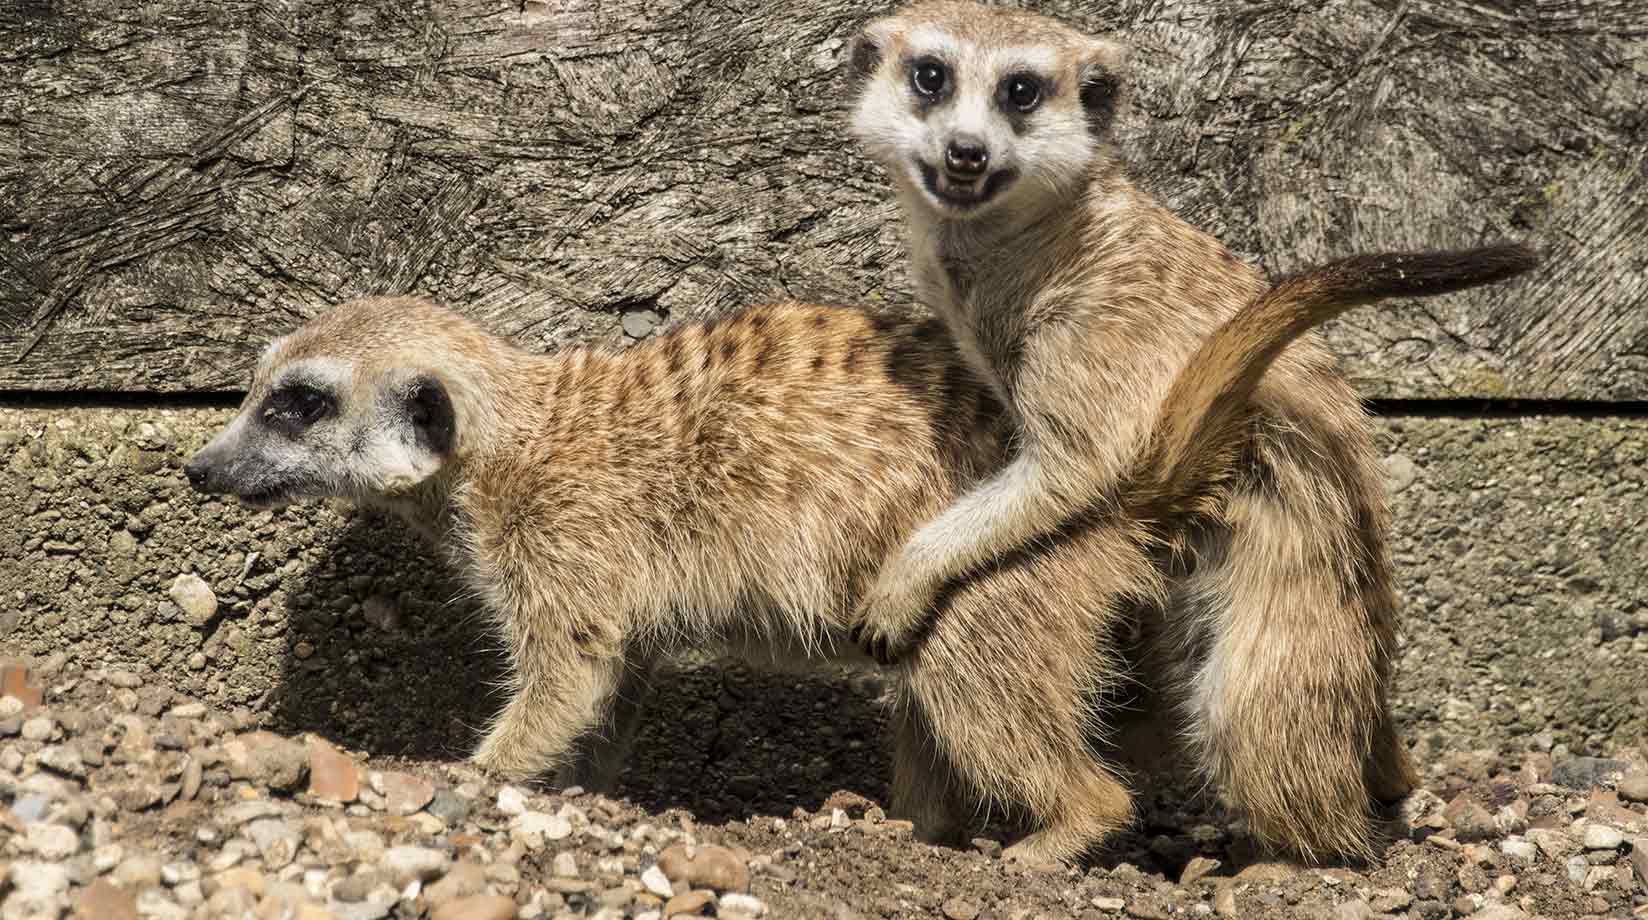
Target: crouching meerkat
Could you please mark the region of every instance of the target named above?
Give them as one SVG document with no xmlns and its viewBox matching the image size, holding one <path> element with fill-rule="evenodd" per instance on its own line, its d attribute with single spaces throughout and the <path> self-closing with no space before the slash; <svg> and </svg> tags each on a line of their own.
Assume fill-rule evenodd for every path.
<svg viewBox="0 0 1648 920">
<path fill-rule="evenodd" d="M 919 4 L 867 24 L 851 46 L 852 132 L 891 178 L 903 207 L 916 297 L 942 317 L 971 366 L 1011 409 L 1017 444 L 1008 464 L 918 527 L 874 581 L 857 614 L 857 636 L 882 661 L 898 658 L 915 645 L 941 587 L 963 573 L 1044 540 L 1094 503 L 1125 513 L 1123 484 L 1150 448 L 1153 426 L 1187 362 L 1217 326 L 1266 289 L 1266 280 L 1216 240 L 1161 207 L 1128 179 L 1110 135 L 1122 80 L 1123 47 L 1025 11 L 958 2 Z M 1369 803 L 1392 803 L 1414 788 L 1415 774 L 1386 703 L 1397 624 L 1382 482 L 1362 404 L 1315 335 L 1308 335 L 1281 354 L 1254 394 L 1227 499 L 1181 560 L 1155 642 L 1192 759 L 1266 844 L 1305 859 L 1369 857 Z"/>
<path fill-rule="evenodd" d="M 959 355 L 939 322 L 883 319 L 852 309 L 797 305 L 762 306 L 717 323 L 685 327 L 625 351 L 582 350 L 535 356 L 424 299 L 355 300 L 319 316 L 264 351 L 239 414 L 185 466 L 192 486 L 266 508 L 304 498 L 339 497 L 395 511 L 428 536 L 482 601 L 508 653 L 512 695 L 473 755 L 479 766 L 516 778 L 557 770 L 557 781 L 609 789 L 634 732 L 647 675 L 658 655 L 686 646 L 730 651 L 758 661 L 868 661 L 846 637 L 851 610 L 874 573 L 914 528 L 1006 461 L 1000 406 Z M 1113 679 L 1112 632 L 1134 594 L 1161 595 L 1156 558 L 1174 545 L 1166 527 L 1224 489 L 1253 384 L 1282 346 L 1314 323 L 1354 303 L 1389 294 L 1450 288 L 1515 269 L 1517 252 L 1353 259 L 1283 283 L 1212 337 L 1182 377 L 1146 457 L 1121 493 L 1136 513 L 1123 520 L 1073 521 L 1065 534 L 961 583 L 918 654 L 890 674 L 896 743 L 893 809 L 914 819 L 925 840 L 956 841 L 985 805 L 1012 808 L 1038 832 L 1028 839 L 1036 855 L 1072 855 L 1126 818 L 1128 797 L 1085 743 L 1096 726 L 1090 700 Z"/>
</svg>

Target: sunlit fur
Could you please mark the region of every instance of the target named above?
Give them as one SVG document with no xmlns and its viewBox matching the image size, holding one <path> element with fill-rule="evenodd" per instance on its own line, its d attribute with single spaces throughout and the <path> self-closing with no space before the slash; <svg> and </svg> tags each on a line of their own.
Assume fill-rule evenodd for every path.
<svg viewBox="0 0 1648 920">
<path fill-rule="evenodd" d="M 985 561 L 1046 540 L 1078 509 L 1114 498 L 1119 478 L 1136 462 L 1176 374 L 1218 323 L 1266 288 L 1263 277 L 1216 240 L 1168 212 L 1128 180 L 1112 146 L 1107 120 L 1114 98 L 1087 118 L 1071 82 L 1121 66 L 1120 50 L 1034 13 L 946 1 L 921 4 L 868 24 L 853 49 L 854 133 L 889 173 L 904 207 L 917 297 L 943 317 L 962 349 L 1013 409 L 1018 448 L 1005 472 L 969 492 L 915 532 L 874 584 L 859 613 L 865 636 L 884 647 L 909 648 L 939 586 Z M 1240 484 L 1172 587 L 1173 602 L 1154 641 L 1162 690 L 1176 701 L 1188 754 L 1267 846 L 1311 861 L 1370 857 L 1370 805 L 1401 799 L 1416 778 L 1386 703 L 1398 628 L 1382 485 L 1365 411 L 1314 334 L 1283 353 L 1255 396 L 1259 412 L 1246 433 Z M 957 127 L 989 138 L 991 161 L 1021 170 L 1015 188 L 984 207 L 959 211 L 925 191 L 910 162 L 939 152 Z M 1016 131 L 986 97 L 1010 64 L 1041 58 L 1060 89 Z M 927 112 L 913 102 L 908 63 L 926 54 L 948 59 L 959 75 L 958 97 Z M 1069 856 L 1065 841 L 1032 840 L 1038 855 Z M 1116 822 L 1101 821 L 1065 837 L 1083 839 Z"/>
<path fill-rule="evenodd" d="M 279 486 L 284 498 L 329 494 L 392 508 L 433 540 L 488 610 L 510 658 L 510 699 L 474 755 L 481 765 L 514 777 L 555 769 L 561 782 L 606 789 L 623 761 L 657 656 L 688 647 L 732 652 L 759 662 L 867 663 L 844 635 L 865 585 L 915 528 L 1003 464 L 1009 427 L 989 388 L 979 384 L 939 322 L 880 319 L 855 310 L 789 304 L 755 308 L 719 323 L 684 327 L 626 351 L 576 350 L 548 357 L 529 354 L 435 304 L 406 298 L 357 300 L 321 316 L 280 342 L 258 366 L 243 411 L 187 465 L 201 490 L 239 495 Z M 1118 501 L 1136 513 L 1077 516 L 1053 539 L 1011 554 L 953 587 L 920 650 L 889 673 L 896 748 L 893 804 L 929 840 L 958 840 L 992 808 L 1022 817 L 1048 851 L 1075 853 L 1128 819 L 1129 795 L 1089 746 L 1106 731 L 1095 702 L 1125 678 L 1114 645 L 1138 604 L 1161 606 L 1169 589 L 1159 564 L 1180 539 L 1160 524 L 1222 506 L 1252 388 L 1287 340 L 1366 296 L 1378 278 L 1426 276 L 1412 261 L 1305 277 L 1280 285 L 1213 336 L 1189 365 Z M 272 429 L 261 414 L 269 393 L 296 372 L 330 388 L 337 411 L 302 431 Z M 410 409 L 414 392 L 447 394 L 450 414 Z"/>
</svg>

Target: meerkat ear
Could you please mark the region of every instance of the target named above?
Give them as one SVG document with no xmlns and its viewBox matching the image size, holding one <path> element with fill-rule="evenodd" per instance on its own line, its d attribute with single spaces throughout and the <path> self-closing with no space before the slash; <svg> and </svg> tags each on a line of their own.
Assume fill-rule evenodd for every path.
<svg viewBox="0 0 1648 920">
<path fill-rule="evenodd" d="M 880 66 L 891 30 L 892 23 L 886 18 L 871 20 L 854 36 L 849 45 L 847 58 L 849 79 L 855 87 L 867 80 Z"/>
<path fill-rule="evenodd" d="M 1105 136 L 1110 132 L 1121 101 L 1122 89 L 1122 78 L 1128 55 L 1128 48 L 1120 43 L 1105 39 L 1093 39 L 1080 72 L 1080 98 L 1087 117 L 1090 129 L 1095 136 Z"/>
<path fill-rule="evenodd" d="M 414 430 L 419 446 L 438 456 L 445 456 L 451 452 L 455 444 L 455 413 L 449 396 L 444 386 L 432 375 L 424 374 L 415 378 L 406 389 L 405 403 L 406 417 Z"/>
</svg>

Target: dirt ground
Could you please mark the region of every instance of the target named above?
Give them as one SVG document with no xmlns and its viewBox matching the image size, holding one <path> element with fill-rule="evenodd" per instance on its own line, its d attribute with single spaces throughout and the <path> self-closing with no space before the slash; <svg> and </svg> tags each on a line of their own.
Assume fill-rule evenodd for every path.
<svg viewBox="0 0 1648 920">
<path fill-rule="evenodd" d="M 1641 772 L 1648 727 L 1648 537 L 1648 423 L 1627 420 L 1399 418 L 1382 421 L 1395 517 L 1395 547 L 1408 613 L 1396 705 L 1431 792 L 1378 868 L 1356 871 L 1253 867 L 1242 830 L 1166 765 L 1147 765 L 1141 820 L 1085 869 L 1038 873 L 1005 866 L 990 841 L 964 852 L 922 846 L 855 798 L 885 804 L 888 771 L 874 674 L 773 675 L 718 662 L 685 662 L 659 676 L 652 707 L 615 800 L 534 795 L 547 815 L 571 805 L 598 817 L 552 846 L 523 850 L 487 888 L 528 915 L 661 913 L 640 880 L 661 847 L 611 850 L 631 863 L 584 871 L 580 898 L 556 890 L 555 855 L 601 853 L 608 837 L 644 826 L 740 849 L 753 874 L 746 890 L 770 916 L 1170 916 L 1182 913 L 1254 916 L 1648 916 L 1643 805 L 1619 796 Z M 100 834 L 202 869 L 201 894 L 160 881 L 143 915 L 207 916 L 211 860 L 240 838 L 230 829 L 206 842 L 193 831 L 202 814 L 246 798 L 278 802 L 288 823 L 328 815 L 448 854 L 455 865 L 505 856 L 515 827 L 493 807 L 499 789 L 460 763 L 494 707 L 495 656 L 476 618 L 428 552 L 393 522 L 338 506 L 312 506 L 255 514 L 189 493 L 179 463 L 229 415 L 223 408 L 63 408 L 0 406 L 0 502 L 14 522 L 0 527 L 0 655 L 34 663 L 45 697 L 41 710 L 0 717 L 0 802 L 15 807 L 30 776 L 54 776 L 90 802 L 74 860 L 96 862 Z M 258 725 L 291 739 L 309 732 L 355 754 L 362 770 L 411 775 L 475 803 L 458 821 L 411 823 L 360 802 L 340 813 L 289 789 L 214 767 L 234 740 Z M 95 748 L 123 715 L 148 720 L 157 740 L 173 709 L 200 703 L 206 712 L 182 745 L 65 775 L 40 760 L 50 748 Z M 178 753 L 206 765 L 195 798 L 163 804 L 107 792 L 151 781 L 161 788 Z M 307 842 L 290 865 L 319 873 L 317 908 L 352 917 L 329 887 L 367 871 L 370 860 L 328 862 Z M 27 821 L 0 819 L 0 861 L 15 869 L 31 857 Z M 184 573 L 202 578 L 215 604 L 180 604 L 169 591 Z M 70 871 L 65 905 L 97 879 L 96 866 Z M 731 917 L 750 907 L 721 889 L 704 908 Z M 438 904 L 400 897 L 384 915 L 417 916 Z M 1617 845 L 1587 849 L 1592 824 L 1620 831 Z M 1196 856 L 1220 862 L 1205 879 L 1180 883 Z M 22 730 L 39 713 L 53 724 L 42 739 Z M 273 885 L 282 872 L 248 857 Z"/>
</svg>

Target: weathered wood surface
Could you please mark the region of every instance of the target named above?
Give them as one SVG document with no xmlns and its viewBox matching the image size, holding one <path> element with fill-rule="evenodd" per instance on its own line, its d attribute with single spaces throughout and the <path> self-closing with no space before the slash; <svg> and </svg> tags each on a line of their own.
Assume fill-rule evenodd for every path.
<svg viewBox="0 0 1648 920">
<path fill-rule="evenodd" d="M 840 65 L 844 43 L 869 10 L 844 0 L 415 0 L 411 2 L 4 0 L 0 19 L 0 389 L 184 390 L 236 388 L 262 341 L 332 301 L 367 292 L 423 292 L 446 300 L 535 346 L 606 339 L 772 297 L 908 302 L 900 235 L 883 179 L 843 137 Z M 1648 4 L 1634 0 L 1115 0 L 1045 4 L 1052 12 L 1133 43 L 1135 104 L 1122 127 L 1145 181 L 1173 207 L 1274 272 L 1368 247 L 1453 245 L 1502 236 L 1529 237 L 1550 250 L 1551 267 L 1518 288 L 1460 295 L 1380 316 L 1365 310 L 1332 327 L 1332 340 L 1367 395 L 1648 398 Z"/>
</svg>

